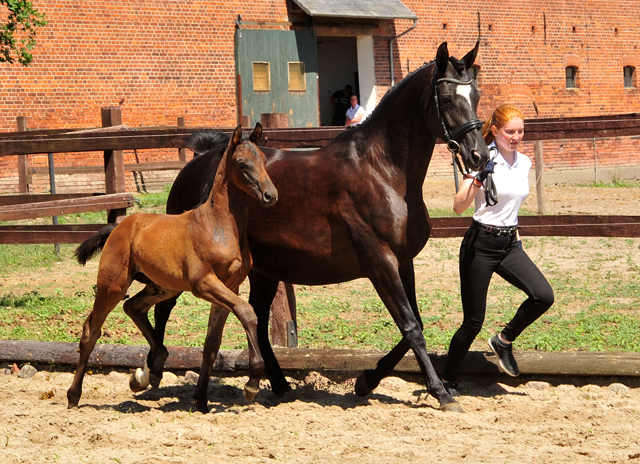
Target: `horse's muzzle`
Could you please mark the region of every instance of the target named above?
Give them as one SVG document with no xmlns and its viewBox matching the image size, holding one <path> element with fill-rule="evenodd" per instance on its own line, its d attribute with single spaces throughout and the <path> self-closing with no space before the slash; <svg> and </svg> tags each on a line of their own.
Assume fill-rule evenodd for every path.
<svg viewBox="0 0 640 464">
<path fill-rule="evenodd" d="M 266 207 L 270 207 L 274 205 L 277 201 L 278 197 L 278 193 L 276 189 L 275 188 L 266 189 L 262 192 L 261 199 L 262 206 Z"/>
</svg>

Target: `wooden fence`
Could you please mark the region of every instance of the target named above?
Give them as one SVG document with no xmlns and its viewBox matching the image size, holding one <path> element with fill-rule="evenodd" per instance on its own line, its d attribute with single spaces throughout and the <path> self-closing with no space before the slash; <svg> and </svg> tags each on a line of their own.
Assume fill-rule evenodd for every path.
<svg viewBox="0 0 640 464">
<path fill-rule="evenodd" d="M 125 168 L 132 171 L 179 169 L 186 163 L 185 148 L 190 135 L 199 128 L 186 128 L 181 117 L 175 127 L 130 128 L 122 125 L 120 107 L 106 107 L 101 109 L 103 127 L 96 129 L 27 131 L 25 118 L 18 118 L 18 132 L 0 134 L 0 156 L 18 156 L 20 195 L 0 196 L 0 221 L 5 221 L 89 211 L 108 210 L 108 222 L 118 222 L 133 203 L 133 196 L 125 192 L 124 176 Z M 101 171 L 105 172 L 106 194 L 27 195 L 27 155 L 47 153 L 91 152 L 104 151 L 104 166 L 75 168 L 79 171 Z M 536 141 L 536 165 L 539 193 L 543 188 L 543 141 L 556 139 L 597 138 L 640 135 L 640 114 L 632 114 L 581 118 L 541 119 L 524 121 L 527 139 Z M 546 216 L 520 217 L 522 235 L 553 236 L 599 236 L 640 237 L 640 216 Z M 0 243 L 79 243 L 104 226 L 104 224 L 78 224 L 74 225 L 0 225 Z M 268 128 L 264 130 L 267 146 L 277 148 L 311 148 L 324 146 L 344 129 L 339 127 L 321 128 Z M 272 311 L 272 337 L 275 345 L 295 346 L 297 335 L 295 331 L 295 297 L 292 287 L 282 285 Z M 123 150 L 155 149 L 175 148 L 179 158 L 175 161 L 124 165 Z M 470 218 L 432 218 L 432 238 L 461 237 L 470 224 Z M 544 213 L 544 204 L 538 203 L 539 210 Z"/>
</svg>

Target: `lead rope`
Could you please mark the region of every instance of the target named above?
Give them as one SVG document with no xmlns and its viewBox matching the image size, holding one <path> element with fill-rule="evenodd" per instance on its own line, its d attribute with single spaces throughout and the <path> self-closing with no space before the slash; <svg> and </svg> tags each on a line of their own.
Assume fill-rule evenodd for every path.
<svg viewBox="0 0 640 464">
<path fill-rule="evenodd" d="M 497 188 L 493 179 L 493 172 L 487 174 L 484 184 L 485 194 L 485 201 L 488 206 L 495 206 L 498 202 L 498 197 Z M 496 151 L 491 160 L 491 161 L 495 160 L 499 152 L 496 147 L 491 147 L 490 152 Z"/>
</svg>

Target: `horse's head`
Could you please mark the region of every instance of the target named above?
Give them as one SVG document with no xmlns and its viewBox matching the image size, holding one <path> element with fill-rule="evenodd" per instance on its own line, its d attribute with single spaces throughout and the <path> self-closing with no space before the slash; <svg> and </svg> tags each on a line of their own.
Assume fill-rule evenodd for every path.
<svg viewBox="0 0 640 464">
<path fill-rule="evenodd" d="M 266 171 L 266 156 L 256 145 L 262 138 L 262 126 L 258 122 L 249 139 L 243 141 L 241 125 L 236 128 L 229 142 L 227 157 L 227 169 L 233 183 L 247 194 L 259 200 L 262 206 L 269 207 L 276 203 L 279 194 Z"/>
<path fill-rule="evenodd" d="M 455 156 L 460 155 L 466 168 L 477 171 L 484 168 L 489 159 L 489 152 L 481 133 L 482 123 L 477 119 L 476 110 L 480 95 L 475 85 L 468 74 L 468 70 L 474 62 L 479 48 L 479 43 L 460 60 L 449 56 L 446 41 L 438 47 L 436 58 L 434 74 L 432 80 L 432 89 L 433 101 L 439 122 L 434 123 L 440 127 L 435 128 L 439 137 L 447 143 L 449 149 Z"/>
</svg>

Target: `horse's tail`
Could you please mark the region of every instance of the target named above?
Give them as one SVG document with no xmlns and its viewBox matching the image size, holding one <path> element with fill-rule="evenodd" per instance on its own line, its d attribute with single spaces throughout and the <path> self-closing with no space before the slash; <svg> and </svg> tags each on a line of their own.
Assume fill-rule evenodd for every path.
<svg viewBox="0 0 640 464">
<path fill-rule="evenodd" d="M 75 251 L 75 256 L 80 264 L 85 265 L 87 261 L 94 257 L 96 254 L 102 250 L 109 236 L 116 226 L 112 224 L 107 226 L 85 240 Z"/>
<path fill-rule="evenodd" d="M 230 139 L 229 135 L 222 132 L 209 129 L 193 133 L 187 143 L 188 148 L 194 151 L 194 157 L 215 149 L 226 149 Z"/>
</svg>

